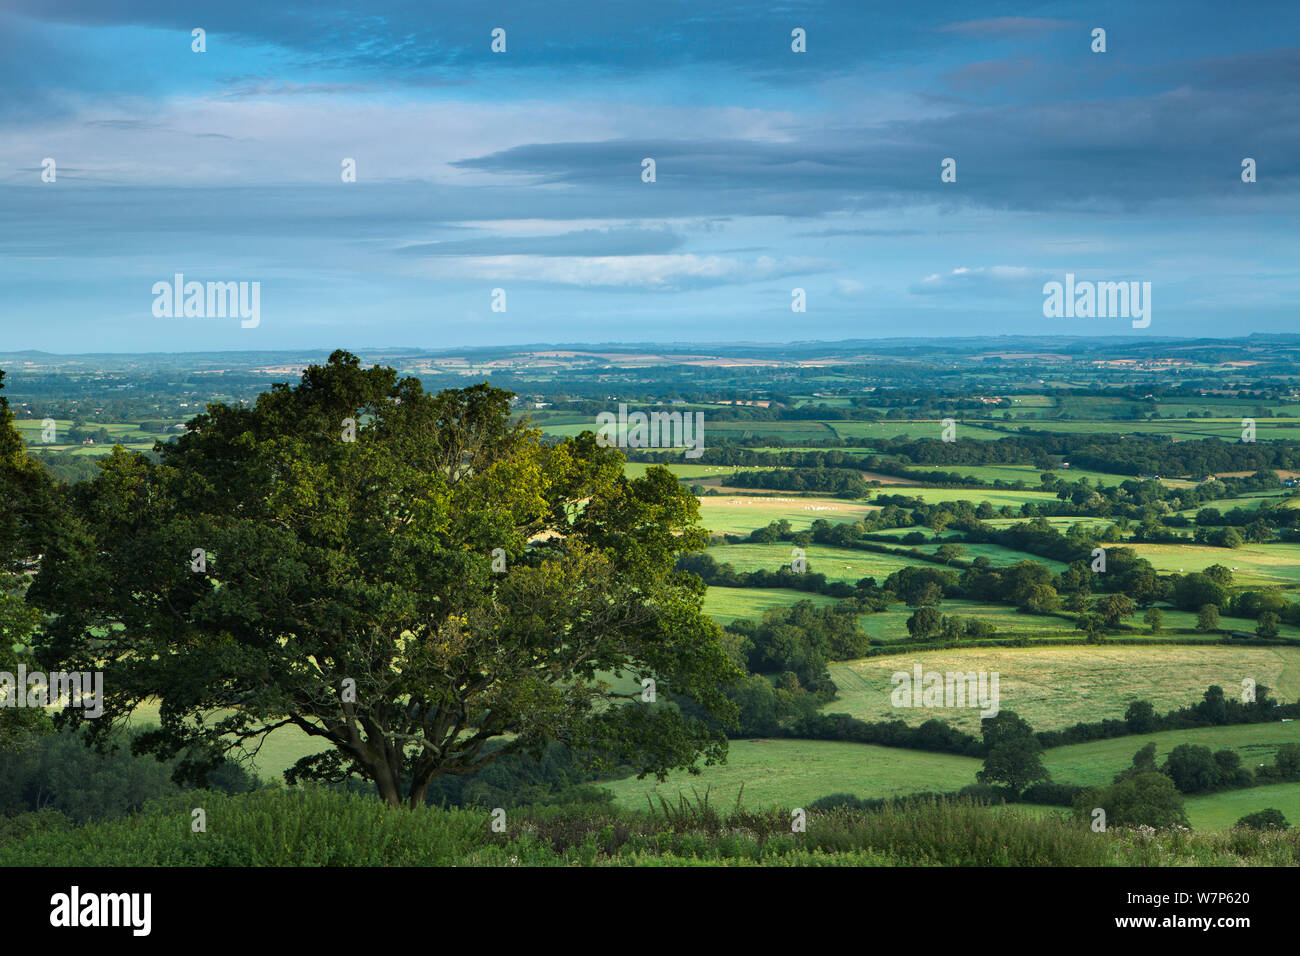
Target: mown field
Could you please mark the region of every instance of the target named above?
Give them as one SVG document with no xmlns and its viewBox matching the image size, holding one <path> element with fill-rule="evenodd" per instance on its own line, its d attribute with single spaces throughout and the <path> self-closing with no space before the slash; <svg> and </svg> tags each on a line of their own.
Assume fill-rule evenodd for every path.
<svg viewBox="0 0 1300 956">
<path fill-rule="evenodd" d="M 952 791 L 975 782 L 975 773 L 983 764 L 974 758 L 843 742 L 769 739 L 732 740 L 726 765 L 704 768 L 698 776 L 675 774 L 662 784 L 650 777 L 640 781 L 630 778 L 600 784 L 615 794 L 616 803 L 627 808 L 645 808 L 648 798 L 664 797 L 675 802 L 680 794 L 689 797 L 708 793 L 711 803 L 723 808 L 734 807 L 743 788 L 743 806 L 753 809 L 776 806 L 798 806 L 834 792 L 852 792 L 860 795 L 885 796 L 925 791 Z"/>
<path fill-rule="evenodd" d="M 1229 694 L 1240 694 L 1243 677 L 1273 689 L 1273 696 L 1290 702 L 1300 697 L 1300 647 L 1235 647 L 1219 645 L 1067 646 L 1012 648 L 991 647 L 898 654 L 830 664 L 830 674 L 839 691 L 839 699 L 824 707 L 825 711 L 847 713 L 865 720 L 901 720 L 914 725 L 936 717 L 972 733 L 979 733 L 979 710 L 959 708 L 894 708 L 890 703 L 891 675 L 920 663 L 925 670 L 999 673 L 1000 709 L 1015 711 L 1038 730 L 1056 729 L 1077 723 L 1122 718 L 1130 701 L 1148 699 L 1161 712 L 1200 700 L 1207 686 L 1218 684 Z"/>
<path fill-rule="evenodd" d="M 806 498 L 787 495 L 768 497 L 740 495 L 700 497 L 700 522 L 703 527 L 717 533 L 744 534 L 783 519 L 789 521 L 794 531 L 807 530 L 819 518 L 834 524 L 855 521 L 869 513 L 879 510 L 878 506 L 843 499 L 810 497 Z"/>
</svg>

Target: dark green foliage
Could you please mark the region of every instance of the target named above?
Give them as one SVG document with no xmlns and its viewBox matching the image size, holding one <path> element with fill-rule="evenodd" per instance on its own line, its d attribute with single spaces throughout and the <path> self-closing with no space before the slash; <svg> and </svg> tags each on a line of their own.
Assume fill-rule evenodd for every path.
<svg viewBox="0 0 1300 956">
<path fill-rule="evenodd" d="M 1234 824 L 1234 828 L 1241 828 L 1255 830 L 1276 830 L 1283 831 L 1289 829 L 1289 824 L 1284 815 L 1278 810 L 1274 808 L 1269 808 L 1265 810 L 1243 816 Z"/>
<path fill-rule="evenodd" d="M 43 736 L 19 752 L 0 754 L 0 813 L 11 814 L 54 809 L 77 823 L 117 818 L 140 808 L 148 801 L 184 792 L 172 780 L 173 762 L 161 763 L 152 757 L 133 755 L 128 738 L 118 737 L 116 750 L 101 754 L 87 747 L 83 732 L 58 732 Z M 228 794 L 248 792 L 259 786 L 257 780 L 243 767 L 227 762 L 208 775 L 211 789 Z"/>
<path fill-rule="evenodd" d="M 1161 829 L 1177 826 L 1189 827 L 1181 795 L 1168 776 L 1161 773 L 1143 773 L 1122 780 L 1108 787 L 1087 789 L 1074 800 L 1075 818 L 1091 823 L 1095 808 L 1105 809 L 1107 827 L 1128 827 L 1145 826 Z"/>
</svg>

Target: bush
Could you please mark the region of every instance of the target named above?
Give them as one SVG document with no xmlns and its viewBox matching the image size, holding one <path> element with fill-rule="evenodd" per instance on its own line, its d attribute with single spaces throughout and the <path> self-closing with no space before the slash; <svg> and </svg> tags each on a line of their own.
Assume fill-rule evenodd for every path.
<svg viewBox="0 0 1300 956">
<path fill-rule="evenodd" d="M 1287 830 L 1289 825 L 1283 814 L 1275 808 L 1268 809 L 1244 816 L 1234 824 L 1234 829 L 1241 828 L 1255 830 Z"/>
<path fill-rule="evenodd" d="M 1180 826 L 1189 828 L 1182 797 L 1169 776 L 1159 772 L 1139 774 L 1103 788 L 1094 788 L 1083 791 L 1074 801 L 1075 817 L 1089 823 L 1096 808 L 1105 810 L 1107 827 L 1129 827 L 1146 826 L 1158 829 Z"/>
<path fill-rule="evenodd" d="M 13 814 L 49 809 L 58 811 L 76 823 L 120 817 L 140 808 L 149 801 L 185 792 L 171 780 L 174 762 L 160 762 L 151 756 L 137 756 L 130 752 L 130 737 L 123 735 L 114 751 L 102 755 L 89 749 L 78 732 L 56 732 L 37 738 L 19 752 L 0 752 L 0 813 Z M 259 781 L 243 767 L 228 761 L 208 776 L 209 787 L 224 793 L 247 792 L 259 786 Z"/>
</svg>

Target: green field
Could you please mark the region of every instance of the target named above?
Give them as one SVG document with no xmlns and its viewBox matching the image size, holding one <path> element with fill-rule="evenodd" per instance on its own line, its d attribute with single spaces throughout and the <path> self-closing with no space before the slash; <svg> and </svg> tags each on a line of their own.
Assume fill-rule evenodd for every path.
<svg viewBox="0 0 1300 956">
<path fill-rule="evenodd" d="M 838 600 L 826 595 L 781 588 L 736 588 L 712 586 L 707 590 L 703 606 L 704 611 L 721 624 L 727 624 L 739 618 L 760 619 L 765 611 L 774 607 L 790 606 L 807 599 L 817 606 L 833 605 Z"/>
<path fill-rule="evenodd" d="M 816 544 L 810 544 L 805 550 L 808 572 L 824 574 L 828 580 L 840 580 L 852 583 L 866 576 L 874 576 L 880 583 L 894 571 L 913 563 L 904 557 Z M 757 570 L 773 570 L 791 564 L 793 547 L 788 541 L 769 544 L 747 543 L 711 547 L 705 552 L 719 564 L 730 563 L 736 572 L 749 572 Z"/>
<path fill-rule="evenodd" d="M 824 545 L 813 543 L 804 548 L 808 571 L 824 574 L 828 579 L 855 582 L 865 576 L 873 576 L 880 583 L 894 571 L 912 564 L 940 568 L 944 566 L 931 562 L 926 562 L 906 556 Z M 712 546 L 705 552 L 719 564 L 730 563 L 737 572 L 749 572 L 757 570 L 773 570 L 791 563 L 793 546 L 788 542 L 763 543 L 746 543 Z M 986 556 L 996 566 L 1007 566 L 1023 561 L 1035 561 L 1058 571 L 1064 568 L 1063 564 L 994 545 L 968 545 L 962 559 Z M 939 546 L 927 544 L 921 547 L 924 552 L 932 554 Z"/>
<path fill-rule="evenodd" d="M 1074 620 L 1054 616 L 1023 614 L 1006 605 L 986 604 L 962 600 L 944 600 L 937 608 L 944 614 L 957 615 L 963 618 L 977 618 L 988 621 L 996 627 L 998 637 L 1069 636 L 1081 636 L 1074 628 Z M 905 624 L 915 611 L 914 607 L 896 606 L 887 611 L 865 614 L 859 617 L 860 626 L 874 639 L 892 642 L 908 640 L 910 636 Z"/>
<path fill-rule="evenodd" d="M 1300 743 L 1300 721 L 1210 727 L 1128 736 L 1047 749 L 1043 753 L 1043 761 L 1053 780 L 1084 786 L 1109 785 L 1114 776 L 1131 765 L 1134 754 L 1149 743 L 1156 743 L 1156 762 L 1161 765 L 1173 748 L 1181 744 L 1204 746 L 1213 750 L 1230 749 L 1240 754 L 1244 767 L 1253 771 L 1261 764 L 1271 764 L 1277 748 L 1287 743 Z"/>
<path fill-rule="evenodd" d="M 1160 606 L 1159 610 L 1163 613 L 1162 634 L 1177 630 L 1188 632 L 1195 630 L 1198 615 L 1194 612 L 1177 610 L 1166 606 Z M 1257 624 L 1256 620 L 1230 616 L 1224 613 L 1220 619 L 1220 628 L 1230 631 L 1243 631 L 1253 633 Z M 1278 627 L 1279 636 L 1300 641 L 1300 627 L 1279 622 Z M 1127 621 L 1140 633 L 1146 633 L 1146 628 L 1142 621 L 1142 612 L 1140 611 Z"/>
<path fill-rule="evenodd" d="M 1068 567 L 1065 563 L 994 544 L 969 544 L 957 541 L 964 550 L 959 560 L 972 561 L 980 557 L 986 557 L 993 566 L 1007 566 L 1021 562 L 1027 561 L 1047 567 L 1055 573 L 1060 573 Z M 929 546 L 920 546 L 923 552 L 932 555 L 937 552 L 939 545 Z"/>
<path fill-rule="evenodd" d="M 1300 823 L 1300 782 L 1290 782 L 1200 796 L 1192 796 L 1185 799 L 1186 812 L 1193 830 L 1223 830 L 1231 828 L 1236 821 L 1249 814 L 1270 808 L 1278 809 L 1293 827 Z"/>
<path fill-rule="evenodd" d="M 899 437 L 920 438 L 940 438 L 944 427 L 941 419 L 923 420 L 893 420 L 873 422 L 846 422 L 840 421 L 823 423 L 836 435 L 842 438 L 864 438 L 883 439 Z M 957 417 L 956 436 L 962 438 L 993 440 L 1006 437 L 1007 433 L 964 421 Z"/>
<path fill-rule="evenodd" d="M 1025 503 L 1058 502 L 1054 494 L 1049 492 L 1028 490 L 1022 491 L 998 490 L 982 488 L 967 489 L 957 488 L 936 488 L 912 486 L 899 486 L 883 490 L 878 494 L 885 495 L 902 495 L 918 498 L 927 503 L 934 504 L 965 500 L 977 506 L 986 501 L 998 508 L 1008 505 L 1018 508 Z"/>
<path fill-rule="evenodd" d="M 925 791 L 952 791 L 973 783 L 981 762 L 973 758 L 844 742 L 768 739 L 732 740 L 726 765 L 704 768 L 700 775 L 673 774 L 662 784 L 650 777 L 639 781 L 632 777 L 600 784 L 614 793 L 617 804 L 631 808 L 644 808 L 658 794 L 675 803 L 679 795 L 691 796 L 708 794 L 711 803 L 721 808 L 734 807 L 743 787 L 743 806 L 753 809 L 774 806 L 799 806 L 832 793 L 849 792 L 864 796 L 882 797 Z"/>
<path fill-rule="evenodd" d="M 56 429 L 56 441 L 48 444 L 42 442 L 42 419 L 16 419 L 14 423 L 31 452 L 37 455 L 48 452 L 61 452 L 79 455 L 99 456 L 111 452 L 112 444 L 71 444 L 63 441 L 72 424 L 72 419 L 55 419 Z M 157 440 L 165 440 L 175 436 L 176 432 L 142 432 L 135 423 L 110 423 L 88 422 L 83 428 L 88 431 L 98 431 L 102 426 L 111 436 L 113 441 L 132 451 L 149 451 Z"/>
<path fill-rule="evenodd" d="M 333 749 L 329 743 L 312 737 L 296 727 L 286 726 L 277 729 L 266 735 L 262 744 L 248 764 L 248 769 L 267 780 L 283 781 L 282 773 L 291 767 L 302 757 Z M 157 701 L 146 701 L 138 706 L 133 714 L 130 726 L 138 729 L 146 726 L 159 724 L 159 707 Z"/>
<path fill-rule="evenodd" d="M 678 478 L 693 481 L 707 479 L 725 478 L 739 471 L 744 472 L 762 469 L 738 468 L 728 465 L 707 465 L 673 460 L 662 463 Z M 641 477 L 652 464 L 644 462 L 633 462 L 629 461 L 624 463 L 623 472 L 629 478 Z"/>
<path fill-rule="evenodd" d="M 1121 719 L 1131 700 L 1148 699 L 1160 713 L 1199 701 L 1208 685 L 1217 684 L 1231 695 L 1240 693 L 1242 679 L 1248 677 L 1272 689 L 1274 698 L 1290 702 L 1300 697 L 1300 648 L 1160 645 L 1146 647 L 1105 645 L 1093 646 L 1070 645 L 1020 648 L 986 647 L 892 655 L 830 664 L 830 673 L 840 696 L 823 709 L 874 721 L 900 719 L 914 726 L 936 717 L 972 733 L 979 733 L 979 708 L 894 708 L 891 703 L 891 675 L 920 663 L 926 671 L 999 673 L 1000 709 L 1015 711 L 1038 730 L 1058 729 L 1080 722 L 1095 722 L 1105 718 Z M 864 622 L 869 634 L 874 634 L 871 615 Z"/>
<path fill-rule="evenodd" d="M 879 507 L 855 501 L 831 498 L 805 498 L 788 496 L 758 497 L 738 494 L 731 495 L 706 496 L 700 499 L 700 523 L 711 531 L 719 533 L 743 534 L 765 527 L 773 521 L 788 520 L 794 531 L 808 530 L 818 518 L 836 524 L 855 521 L 872 512 L 879 511 Z M 788 564 L 789 548 L 788 544 L 785 553 Z"/>
<path fill-rule="evenodd" d="M 1032 429 L 1072 434 L 1088 434 L 1109 433 L 1163 435 L 1184 439 L 1215 437 L 1236 441 L 1242 436 L 1241 417 L 1216 419 L 1187 419 L 1062 421 L 1049 419 L 1030 422 Z M 1256 418 L 1257 439 L 1261 441 L 1273 439 L 1300 439 L 1300 418 Z M 965 434 L 959 428 L 958 435 Z"/>
<path fill-rule="evenodd" d="M 913 465 L 909 470 L 920 472 L 935 471 L 946 471 L 959 478 L 972 477 L 982 481 L 992 482 L 997 481 L 1014 482 L 1023 481 L 1030 490 L 1041 488 L 1043 470 L 1027 464 L 1022 465 L 952 466 L 937 464 L 932 465 L 921 462 Z M 1118 485 L 1126 480 L 1132 480 L 1132 476 L 1128 476 L 1080 469 L 1053 469 L 1052 474 L 1065 482 L 1076 482 L 1086 477 L 1094 487 Z"/>
<path fill-rule="evenodd" d="M 1010 518 L 983 519 L 982 524 L 990 528 L 1003 529 L 1032 520 L 1039 521 L 1046 521 L 1049 525 L 1060 533 L 1065 534 L 1074 524 L 1080 524 L 1087 528 L 1099 531 L 1107 528 L 1114 522 L 1108 518 L 1078 517 L 1053 517 L 1030 519 L 1022 517 Z"/>
<path fill-rule="evenodd" d="M 1235 549 L 1186 544 L 1124 543 L 1140 556 L 1148 560 L 1160 573 L 1202 571 L 1209 566 L 1217 564 L 1233 569 L 1233 584 L 1262 584 L 1291 585 L 1300 584 L 1300 543 L 1247 544 Z"/>
</svg>

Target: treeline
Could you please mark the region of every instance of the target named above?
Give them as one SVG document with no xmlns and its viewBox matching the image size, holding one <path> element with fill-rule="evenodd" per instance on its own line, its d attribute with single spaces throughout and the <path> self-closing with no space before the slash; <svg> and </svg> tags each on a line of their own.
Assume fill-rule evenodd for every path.
<svg viewBox="0 0 1300 956">
<path fill-rule="evenodd" d="M 821 594 L 842 599 L 857 596 L 860 589 L 846 582 L 828 580 L 825 575 L 811 570 L 796 572 L 788 565 L 771 570 L 762 569 L 751 572 L 736 572 L 730 563 L 719 564 L 706 552 L 683 554 L 677 561 L 677 569 L 699 575 L 708 586 L 743 588 L 784 588 Z"/>
<path fill-rule="evenodd" d="M 859 472 L 843 468 L 818 468 L 737 472 L 727 478 L 727 484 L 738 487 L 751 488 L 767 488 L 784 491 L 814 491 L 842 498 L 864 498 L 872 492 L 871 487 Z"/>
<path fill-rule="evenodd" d="M 1034 732 L 1034 736 L 1042 750 L 1096 740 L 1213 726 L 1274 722 L 1300 715 L 1300 702 L 1282 705 L 1270 697 L 1268 687 L 1258 686 L 1254 703 L 1245 703 L 1225 696 L 1218 685 L 1207 688 L 1202 701 L 1158 715 L 1151 703 L 1141 700 L 1130 703 L 1124 719 L 1082 723 L 1060 730 Z M 788 722 L 780 728 L 781 735 L 789 738 L 846 741 L 979 757 L 987 756 L 987 747 L 982 739 L 957 729 L 940 719 L 929 720 L 918 726 L 911 726 L 901 721 L 868 722 L 842 713 L 823 713 L 817 712 Z M 1270 780 L 1270 771 L 1265 767 L 1256 776 Z"/>
<path fill-rule="evenodd" d="M 697 463 L 743 467 L 852 467 L 894 474 L 911 465 L 974 466 L 1031 463 L 1045 471 L 1060 467 L 1063 460 L 1071 466 L 1121 475 L 1204 476 L 1220 472 L 1300 469 L 1300 442 L 1289 439 L 1250 442 L 1230 441 L 1214 437 L 1174 441 L 1169 436 L 1132 434 L 1072 434 L 1030 430 L 1024 425 L 1016 433 L 989 440 L 958 437 L 954 442 L 943 441 L 941 437 L 843 438 L 824 450 L 806 451 L 759 450 L 736 441 L 709 442 Z M 782 441 L 768 436 L 752 439 L 752 444 L 778 448 Z M 850 455 L 841 448 L 870 448 L 873 454 Z M 663 456 L 643 452 L 635 460 L 663 460 Z M 817 441 L 799 442 L 814 446 Z"/>
<path fill-rule="evenodd" d="M 1205 692 L 1202 701 L 1159 715 L 1150 701 L 1138 700 L 1130 703 L 1122 720 L 1109 719 L 1091 723 L 1081 723 L 1056 731 L 1040 731 L 1036 735 L 1042 747 L 1048 748 L 1124 736 L 1215 726 L 1272 722 L 1300 716 L 1300 703 L 1281 705 L 1269 696 L 1270 689 L 1262 685 L 1255 687 L 1255 700 L 1249 703 L 1226 696 L 1221 686 L 1212 685 Z"/>
<path fill-rule="evenodd" d="M 727 692 L 739 709 L 739 727 L 727 730 L 731 737 L 773 736 L 790 719 L 810 717 L 837 694 L 827 666 L 832 661 L 855 659 L 864 655 L 869 645 L 869 638 L 857 625 L 858 607 L 851 601 L 827 607 L 816 607 L 809 601 L 801 601 L 792 606 L 769 609 L 758 622 L 742 618 L 726 626 L 723 643 L 735 662 L 745 669 L 748 676 Z"/>
</svg>

